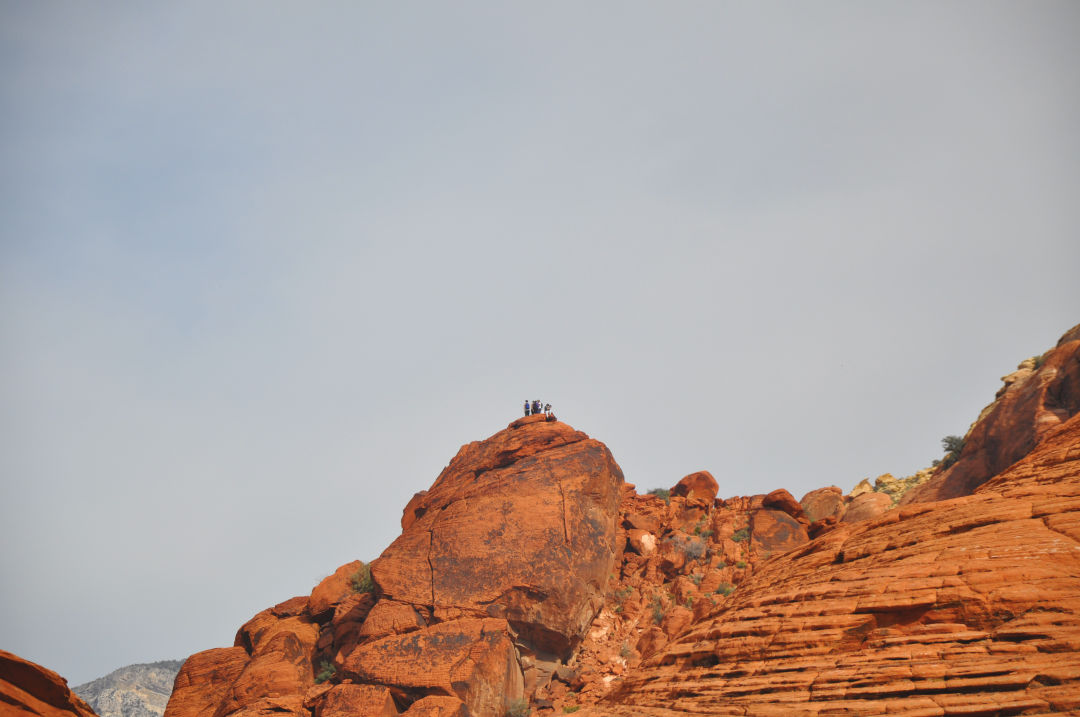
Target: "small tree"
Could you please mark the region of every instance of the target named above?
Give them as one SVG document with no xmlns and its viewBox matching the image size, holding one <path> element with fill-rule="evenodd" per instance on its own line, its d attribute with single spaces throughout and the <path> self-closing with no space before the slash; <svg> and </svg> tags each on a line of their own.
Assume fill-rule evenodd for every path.
<svg viewBox="0 0 1080 717">
<path fill-rule="evenodd" d="M 964 447 L 965 441 L 963 436 L 949 435 L 941 440 L 942 445 L 946 453 L 943 459 L 938 463 L 943 469 L 947 469 L 957 461 Z"/>
</svg>

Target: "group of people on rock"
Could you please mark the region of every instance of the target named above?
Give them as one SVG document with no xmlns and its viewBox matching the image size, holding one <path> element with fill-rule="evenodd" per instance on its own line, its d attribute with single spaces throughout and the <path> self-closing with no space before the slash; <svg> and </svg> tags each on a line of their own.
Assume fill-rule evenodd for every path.
<svg viewBox="0 0 1080 717">
<path fill-rule="evenodd" d="M 524 416 L 544 414 L 549 422 L 556 420 L 555 416 L 552 411 L 552 407 L 550 403 L 543 404 L 541 409 L 542 402 L 538 400 L 529 401 L 527 399 L 524 403 Z"/>
</svg>

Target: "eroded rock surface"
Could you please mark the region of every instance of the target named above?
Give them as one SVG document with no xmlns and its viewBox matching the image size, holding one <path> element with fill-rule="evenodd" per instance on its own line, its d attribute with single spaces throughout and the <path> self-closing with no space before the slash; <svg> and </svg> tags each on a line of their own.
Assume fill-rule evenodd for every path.
<svg viewBox="0 0 1080 717">
<path fill-rule="evenodd" d="M 630 673 L 608 699 L 578 713 L 582 715 L 712 715 L 1041 714 L 1080 711 L 1080 415 L 1046 434 L 1038 449 L 970 496 L 900 508 L 865 523 L 843 524 L 801 548 L 766 561 L 735 592 Z"/>
<path fill-rule="evenodd" d="M 537 416 L 517 420 L 489 439 L 465 445 L 427 491 L 418 492 L 405 508 L 402 535 L 368 567 L 357 561 L 340 567 L 305 596 L 293 598 L 257 614 L 237 631 L 234 648 L 210 650 L 191 656 L 179 674 L 166 717 L 253 717 L 257 715 L 438 714 L 501 715 L 514 700 L 523 698 L 522 653 L 544 659 L 565 657 L 581 642 L 604 601 L 604 591 L 616 561 L 618 504 L 623 490 L 622 472 L 604 445 L 562 423 Z"/>
<path fill-rule="evenodd" d="M 1080 411 L 1080 324 L 1062 336 L 1055 347 L 1040 357 L 1022 363 L 1019 371 L 1003 378 L 1005 384 L 994 402 L 985 409 L 965 437 L 963 448 L 956 462 L 927 481 L 907 492 L 899 502 L 906 504 L 941 500 L 971 494 L 980 485 L 1026 455 L 1053 429 Z"/>
<path fill-rule="evenodd" d="M 24 717 L 95 717 L 95 713 L 87 703 L 69 689 L 66 680 L 56 673 L 7 651 L 0 650 L 0 714 Z"/>
</svg>

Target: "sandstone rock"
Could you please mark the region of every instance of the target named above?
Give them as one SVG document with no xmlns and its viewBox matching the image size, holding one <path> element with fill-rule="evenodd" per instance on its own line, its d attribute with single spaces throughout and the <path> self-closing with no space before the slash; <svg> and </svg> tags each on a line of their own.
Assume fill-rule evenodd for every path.
<svg viewBox="0 0 1080 717">
<path fill-rule="evenodd" d="M 766 495 L 762 504 L 764 508 L 779 510 L 786 513 L 794 518 L 798 518 L 803 517 L 804 512 L 802 507 L 786 489 L 777 489 Z"/>
<path fill-rule="evenodd" d="M 372 563 L 373 575 L 387 599 L 419 606 L 428 606 L 445 619 L 457 615 L 478 617 L 488 615 L 507 619 L 527 645 L 564 656 L 584 635 L 603 602 L 603 588 L 615 562 L 618 500 L 621 494 L 622 473 L 605 446 L 559 422 L 544 422 L 540 416 L 520 419 L 486 441 L 463 446 L 416 508 L 417 520 Z"/>
<path fill-rule="evenodd" d="M 384 599 L 375 604 L 364 621 L 359 631 L 359 635 L 366 637 L 380 637 L 388 635 L 404 633 L 423 628 L 427 625 L 414 608 L 410 605 Z"/>
<path fill-rule="evenodd" d="M 507 623 L 496 619 L 463 619 L 436 625 L 417 631 L 363 643 L 346 658 L 341 673 L 356 680 L 398 686 L 406 693 L 418 695 L 437 694 L 456 697 L 466 704 L 472 714 L 503 714 L 509 701 L 523 697 L 523 678 Z"/>
<path fill-rule="evenodd" d="M 251 659 L 245 648 L 235 646 L 230 648 L 216 648 L 197 653 L 187 658 L 177 676 L 165 712 L 165 717 L 203 717 L 214 713 L 234 681 Z"/>
<path fill-rule="evenodd" d="M 848 496 L 850 498 L 854 498 L 866 493 L 873 492 L 873 487 L 868 479 L 863 479 L 854 487 Z"/>
<path fill-rule="evenodd" d="M 653 515 L 644 515 L 640 513 L 628 513 L 624 515 L 623 522 L 624 526 L 629 529 L 637 529 L 646 532 L 655 534 L 659 532 L 662 520 L 657 516 Z"/>
<path fill-rule="evenodd" d="M 313 618 L 318 619 L 326 616 L 330 612 L 344 599 L 353 593 L 352 579 L 364 566 L 363 561 L 353 561 L 340 567 L 331 575 L 321 581 L 313 590 L 307 603 L 307 610 Z"/>
<path fill-rule="evenodd" d="M 225 717 L 246 708 L 258 711 L 283 708 L 287 702 L 291 706 L 293 696 L 299 698 L 298 708 L 302 706 L 304 692 L 315 683 L 312 660 L 317 633 L 311 624 L 302 622 L 300 618 L 285 618 L 272 635 L 259 643 L 252 658 L 229 687 L 215 713 L 216 717 Z M 267 698 L 275 698 L 274 703 L 256 704 Z M 283 701 L 276 698 L 290 698 Z"/>
<path fill-rule="evenodd" d="M 800 504 L 806 516 L 813 522 L 829 517 L 839 518 L 843 511 L 845 504 L 842 490 L 835 485 L 810 491 L 801 499 Z"/>
<path fill-rule="evenodd" d="M 66 680 L 54 672 L 7 651 L 0 650 L 0 714 L 23 717 L 38 715 L 42 717 L 95 717 L 93 710 L 67 687 Z"/>
<path fill-rule="evenodd" d="M 696 622 L 632 672 L 608 698 L 579 714 L 660 717 L 695 714 L 767 715 L 982 714 L 1059 713 L 1080 710 L 1080 422 L 1080 415 L 1049 433 L 1035 451 L 968 497 L 898 508 L 875 520 L 841 525 L 804 546 L 764 562 L 715 613 Z"/>
<path fill-rule="evenodd" d="M 872 519 L 884 514 L 892 505 L 892 499 L 888 494 L 875 492 L 861 493 L 853 499 L 844 512 L 841 522 L 850 523 Z"/>
<path fill-rule="evenodd" d="M 787 513 L 778 510 L 762 509 L 753 513 L 751 521 L 751 535 L 753 544 L 760 553 L 779 554 L 801 546 L 809 540 L 806 528 Z"/>
<path fill-rule="evenodd" d="M 402 531 L 407 530 L 416 520 L 423 511 L 422 507 L 429 491 L 424 490 L 416 493 L 406 506 L 403 511 L 401 522 Z"/>
<path fill-rule="evenodd" d="M 657 541 L 655 536 L 651 533 L 643 530 L 636 529 L 632 529 L 627 532 L 628 541 L 631 547 L 637 554 L 647 557 L 656 552 L 657 546 Z"/>
<path fill-rule="evenodd" d="M 685 497 L 688 503 L 692 503 L 711 506 L 716 497 L 719 488 L 716 479 L 707 471 L 700 471 L 688 475 L 681 479 L 671 490 L 671 495 Z"/>
<path fill-rule="evenodd" d="M 471 717 L 466 705 L 455 697 L 439 696 L 428 696 L 414 702 L 406 712 L 402 713 L 403 717 Z"/>
<path fill-rule="evenodd" d="M 1074 327 L 1062 337 L 1055 348 L 1043 355 L 1041 365 L 1025 380 L 1016 382 L 985 410 L 967 434 L 963 448 L 957 461 L 924 484 L 908 492 L 901 500 L 902 504 L 940 500 L 971 494 L 977 487 L 1029 453 L 1048 432 L 1080 411 L 1080 327 Z"/>
<path fill-rule="evenodd" d="M 315 712 L 315 717 L 397 717 L 399 713 L 391 696 L 390 690 L 384 686 L 352 684 L 338 684 L 328 691 L 322 701 L 320 706 Z"/>
</svg>

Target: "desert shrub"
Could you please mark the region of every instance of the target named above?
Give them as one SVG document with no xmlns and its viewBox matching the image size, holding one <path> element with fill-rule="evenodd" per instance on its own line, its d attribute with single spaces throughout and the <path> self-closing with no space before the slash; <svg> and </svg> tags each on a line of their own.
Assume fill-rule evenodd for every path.
<svg viewBox="0 0 1080 717">
<path fill-rule="evenodd" d="M 375 585 L 371 575 L 370 566 L 362 563 L 359 569 L 350 576 L 349 582 L 352 590 L 357 593 L 370 593 L 374 591 Z"/>
<path fill-rule="evenodd" d="M 657 496 L 664 500 L 664 502 L 670 504 L 670 489 L 658 488 L 648 490 L 647 494 Z"/>
<path fill-rule="evenodd" d="M 744 561 L 737 561 L 736 563 L 736 567 L 740 569 L 744 569 L 747 567 L 747 563 Z"/>
<path fill-rule="evenodd" d="M 701 559 L 706 554 L 706 546 L 703 541 L 694 539 L 696 540 L 688 540 L 682 547 L 684 552 L 688 559 L 695 560 Z"/>
<path fill-rule="evenodd" d="M 1040 369 L 1043 364 L 1044 364 L 1046 356 L 1044 354 L 1033 357 L 1033 368 L 1036 370 Z"/>
<path fill-rule="evenodd" d="M 623 642 L 620 648 L 620 656 L 624 659 L 630 659 L 633 655 L 633 650 L 630 646 L 628 642 Z"/>
<path fill-rule="evenodd" d="M 702 530 L 700 534 L 702 538 L 706 539 L 710 537 L 715 533 L 712 529 L 704 529 L 706 530 Z"/>
<path fill-rule="evenodd" d="M 336 674 L 336 666 L 331 662 L 323 659 L 319 664 L 319 669 L 315 677 L 316 684 L 320 684 L 333 678 Z"/>
<path fill-rule="evenodd" d="M 633 593 L 633 588 L 629 586 L 619 589 L 615 590 L 613 594 L 616 599 L 620 602 L 624 601 Z"/>
<path fill-rule="evenodd" d="M 725 596 L 729 595 L 733 592 L 734 588 L 730 583 L 721 583 L 717 588 L 715 592 Z"/>
<path fill-rule="evenodd" d="M 529 702 L 523 699 L 516 699 L 509 703 L 506 713 L 505 712 L 506 717 L 528 717 L 531 711 Z"/>
<path fill-rule="evenodd" d="M 652 611 L 652 616 L 655 624 L 659 624 L 662 622 L 665 612 L 662 601 L 659 596 L 653 598 L 653 600 L 650 606 Z"/>
<path fill-rule="evenodd" d="M 749 537 L 749 531 L 747 528 L 743 528 L 736 531 L 732 536 L 732 540 L 738 542 L 746 541 Z"/>
<path fill-rule="evenodd" d="M 693 596 L 687 596 L 683 606 L 689 609 L 692 609 L 693 605 L 693 600 L 694 600 Z"/>
<path fill-rule="evenodd" d="M 693 574 L 689 576 L 695 585 L 700 585 L 703 578 L 703 576 L 699 574 Z"/>
<path fill-rule="evenodd" d="M 577 712 L 582 708 L 576 705 L 574 706 L 563 706 L 563 712 L 567 714 Z"/>
</svg>

